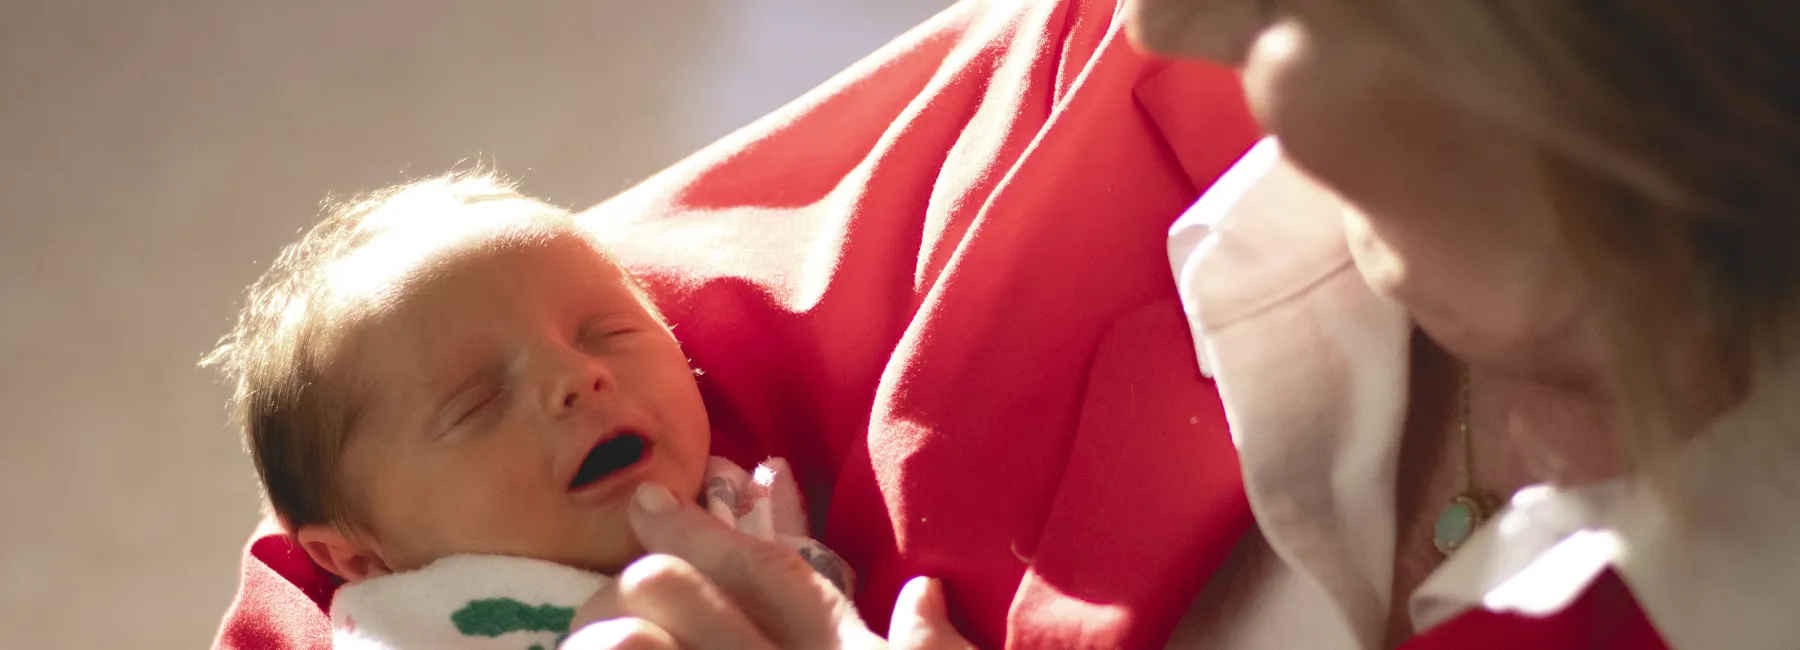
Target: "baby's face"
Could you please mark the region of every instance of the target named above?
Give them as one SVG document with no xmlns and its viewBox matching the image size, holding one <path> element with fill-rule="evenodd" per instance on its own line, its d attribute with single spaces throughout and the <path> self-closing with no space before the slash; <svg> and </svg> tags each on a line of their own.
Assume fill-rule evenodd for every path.
<svg viewBox="0 0 1800 650">
<path fill-rule="evenodd" d="M 673 337 L 632 290 L 628 276 L 577 234 L 558 234 L 545 241 L 524 241 L 475 231 L 417 257 L 406 269 L 364 287 L 366 307 L 345 336 L 348 379 L 364 397 L 344 453 L 345 490 L 362 516 L 358 534 L 392 571 L 410 570 L 455 553 L 490 553 L 532 557 L 600 571 L 613 571 L 642 553 L 626 521 L 626 506 L 637 484 L 655 481 L 683 495 L 698 495 L 708 452 L 710 427 L 689 364 Z"/>
</svg>

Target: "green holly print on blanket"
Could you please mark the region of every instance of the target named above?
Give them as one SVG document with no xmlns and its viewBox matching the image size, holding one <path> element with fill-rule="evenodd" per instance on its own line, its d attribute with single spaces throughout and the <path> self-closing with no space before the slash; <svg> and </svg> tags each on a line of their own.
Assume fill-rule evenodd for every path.
<svg viewBox="0 0 1800 650">
<path fill-rule="evenodd" d="M 470 601 L 451 615 L 451 621 L 462 635 L 474 637 L 496 637 L 513 632 L 552 632 L 558 634 L 556 645 L 567 635 L 569 626 L 575 612 L 574 608 L 546 604 L 533 606 L 511 598 L 489 598 Z M 528 650 L 544 650 L 540 644 L 534 644 Z"/>
</svg>

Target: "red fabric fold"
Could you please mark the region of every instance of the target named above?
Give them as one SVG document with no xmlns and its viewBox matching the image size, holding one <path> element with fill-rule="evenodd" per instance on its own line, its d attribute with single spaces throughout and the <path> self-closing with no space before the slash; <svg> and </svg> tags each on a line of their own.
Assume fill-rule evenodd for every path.
<svg viewBox="0 0 1800 650">
<path fill-rule="evenodd" d="M 258 528 L 244 552 L 239 590 L 225 617 L 213 647 L 229 650 L 328 650 L 332 646 L 328 614 L 330 598 L 337 585 L 335 578 L 315 565 L 307 555 L 282 534 L 272 520 L 265 520 Z"/>
<path fill-rule="evenodd" d="M 1536 650 L 1668 650 L 1666 646 L 1617 574 L 1609 571 L 1602 575 L 1577 601 L 1558 613 L 1540 618 L 1476 611 L 1453 619 L 1403 644 L 1402 650 L 1514 650 L 1525 648 Z"/>
<path fill-rule="evenodd" d="M 942 577 L 959 628 L 981 647 L 1158 647 L 1220 561 L 1252 523 L 1217 394 L 1198 373 L 1166 258 L 1166 228 L 1257 136 L 1232 73 L 1205 65 L 1148 60 L 1126 44 L 1114 0 L 959 3 L 804 97 L 583 216 L 652 290 L 696 366 L 715 429 L 714 452 L 746 465 L 777 454 L 792 462 L 822 540 L 855 566 L 863 581 L 856 603 L 872 627 L 884 630 L 897 589 L 914 574 Z M 246 553 L 241 591 L 221 630 L 220 648 L 313 648 L 328 644 L 324 612 L 333 584 L 278 536 L 263 536 Z"/>
</svg>

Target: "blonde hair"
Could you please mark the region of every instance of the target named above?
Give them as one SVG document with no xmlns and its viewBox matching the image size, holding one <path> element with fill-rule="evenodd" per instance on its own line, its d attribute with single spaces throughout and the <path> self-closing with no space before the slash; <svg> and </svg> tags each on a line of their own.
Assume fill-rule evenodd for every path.
<svg viewBox="0 0 1800 650">
<path fill-rule="evenodd" d="M 1789 345 L 1800 308 L 1800 73 L 1800 3 L 1755 0 L 1351 0 L 1362 26 L 1398 48 L 1435 84 L 1480 111 L 1537 141 L 1559 195 L 1559 220 L 1579 264 L 1597 287 L 1628 422 L 1667 451 L 1669 437 L 1698 424 L 1669 405 L 1693 399 L 1660 345 L 1681 329 L 1699 329 L 1733 394 L 1742 398 L 1790 358 Z"/>
<path fill-rule="evenodd" d="M 309 523 L 356 523 L 357 512 L 349 506 L 340 471 L 341 456 L 360 406 L 354 380 L 331 362 L 347 312 L 333 299 L 333 267 L 399 227 L 462 219 L 496 219 L 523 213 L 568 215 L 567 212 L 522 195 L 510 183 L 477 170 L 391 187 L 343 201 L 326 201 L 326 217 L 281 252 L 269 269 L 249 288 L 245 304 L 234 327 L 200 363 L 223 372 L 232 387 L 231 408 L 256 469 L 267 507 L 289 533 Z"/>
</svg>

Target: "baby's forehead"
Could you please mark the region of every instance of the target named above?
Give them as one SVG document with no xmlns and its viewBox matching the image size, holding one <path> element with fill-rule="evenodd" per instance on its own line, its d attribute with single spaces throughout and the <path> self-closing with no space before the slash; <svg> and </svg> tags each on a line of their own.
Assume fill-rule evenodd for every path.
<svg viewBox="0 0 1800 650">
<path fill-rule="evenodd" d="M 585 234 L 552 221 L 526 228 L 506 227 L 469 230 L 448 238 L 445 233 L 385 233 L 396 243 L 368 242 L 375 256 L 332 271 L 345 275 L 333 279 L 332 327 L 340 343 L 324 360 L 373 400 L 393 392 L 396 371 L 407 382 L 412 365 L 448 358 L 434 351 L 467 343 L 459 337 L 484 330 L 475 322 L 502 323 L 510 321 L 506 314 L 533 314 L 544 297 L 573 295 L 560 285 L 594 279 L 596 266 L 584 273 L 548 275 L 545 270 L 569 270 L 570 254 L 592 255 L 595 265 L 611 265 L 610 259 Z M 398 361 L 382 351 L 404 353 Z M 375 247 L 383 245 L 395 247 L 389 252 Z M 548 281 L 557 286 L 533 284 Z"/>
<path fill-rule="evenodd" d="M 536 211 L 483 219 L 451 218 L 440 221 L 403 223 L 380 229 L 359 246 L 325 268 L 325 285 L 336 302 L 386 304 L 397 298 L 410 285 L 429 278 L 450 266 L 477 266 L 492 261 L 502 254 L 574 244 L 584 246 L 603 258 L 603 253 L 566 213 Z"/>
<path fill-rule="evenodd" d="M 533 290 L 537 282 L 593 281 L 608 273 L 565 273 L 556 277 L 542 272 L 518 274 L 517 260 L 571 259 L 566 253 L 591 254 L 595 272 L 612 265 L 611 259 L 586 234 L 565 221 L 543 220 L 448 231 L 391 231 L 367 242 L 364 248 L 326 268 L 327 277 L 316 317 L 335 343 L 319 347 L 323 362 L 338 365 L 363 353 L 372 328 L 380 329 L 383 323 L 418 321 L 421 310 L 433 313 L 444 308 L 446 299 L 457 305 L 479 304 L 489 314 L 549 289 Z M 500 296 L 488 291 L 469 292 L 471 287 L 497 284 L 507 287 Z M 553 257 L 538 257 L 553 251 L 561 251 Z"/>
</svg>

